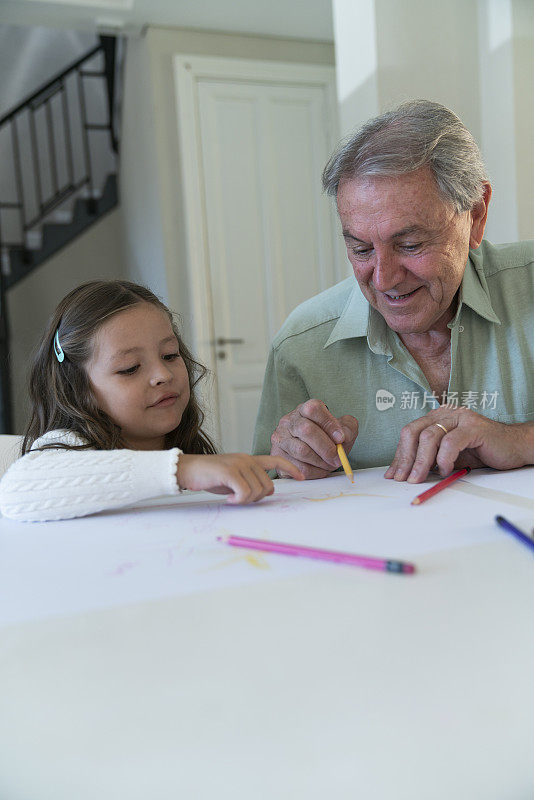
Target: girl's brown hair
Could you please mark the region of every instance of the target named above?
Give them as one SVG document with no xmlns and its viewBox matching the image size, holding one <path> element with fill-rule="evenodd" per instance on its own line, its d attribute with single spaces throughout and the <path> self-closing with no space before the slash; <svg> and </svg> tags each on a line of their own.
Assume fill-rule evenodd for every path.
<svg viewBox="0 0 534 800">
<path fill-rule="evenodd" d="M 181 338 L 170 311 L 148 288 L 126 281 L 112 280 L 87 282 L 72 290 L 59 304 L 49 323 L 36 353 L 30 374 L 29 392 L 32 403 L 32 414 L 22 443 L 22 455 L 29 451 L 34 441 L 47 432 L 56 429 L 67 429 L 80 435 L 87 443 L 83 448 L 106 450 L 128 447 L 122 437 L 120 428 L 97 406 L 85 368 L 92 354 L 94 337 L 99 328 L 115 314 L 144 302 L 150 303 L 160 309 L 168 316 L 188 373 L 190 388 L 190 399 L 178 427 L 166 435 L 166 448 L 177 447 L 190 454 L 210 454 L 216 451 L 211 439 L 201 429 L 204 417 L 195 393 L 195 386 L 207 373 L 207 369 L 193 358 Z M 65 357 L 60 364 L 53 347 L 56 331 Z"/>
</svg>

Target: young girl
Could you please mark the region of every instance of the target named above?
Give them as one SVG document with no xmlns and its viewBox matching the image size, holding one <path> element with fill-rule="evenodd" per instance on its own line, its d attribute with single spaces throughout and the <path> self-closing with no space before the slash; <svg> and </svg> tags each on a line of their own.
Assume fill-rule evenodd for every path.
<svg viewBox="0 0 534 800">
<path fill-rule="evenodd" d="M 182 342 L 170 311 L 150 290 L 126 281 L 95 281 L 78 286 L 61 301 L 40 344 L 30 376 L 30 395 L 34 409 L 22 446 L 22 457 L 10 467 L 0 483 L 0 510 L 4 516 L 25 521 L 39 521 L 77 517 L 156 496 L 177 494 L 184 489 L 229 493 L 228 503 L 246 503 L 257 501 L 275 491 L 266 470 L 279 468 L 298 480 L 303 477 L 296 467 L 281 457 L 239 455 L 217 455 L 210 439 L 201 429 L 203 418 L 194 390 L 207 370 L 194 360 Z"/>
</svg>

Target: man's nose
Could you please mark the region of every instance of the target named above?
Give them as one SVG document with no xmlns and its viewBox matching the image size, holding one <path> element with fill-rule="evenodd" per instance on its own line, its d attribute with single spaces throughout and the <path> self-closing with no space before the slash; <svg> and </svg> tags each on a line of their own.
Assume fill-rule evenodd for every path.
<svg viewBox="0 0 534 800">
<path fill-rule="evenodd" d="M 379 291 L 387 291 L 398 285 L 404 278 L 406 274 L 406 270 L 400 263 L 397 255 L 389 252 L 376 252 L 375 266 L 373 272 L 372 282 L 375 288 Z"/>
</svg>

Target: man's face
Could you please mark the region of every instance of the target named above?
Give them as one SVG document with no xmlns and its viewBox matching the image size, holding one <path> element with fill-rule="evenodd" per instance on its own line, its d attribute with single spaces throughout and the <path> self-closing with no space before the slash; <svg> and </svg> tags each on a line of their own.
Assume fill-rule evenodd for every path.
<svg viewBox="0 0 534 800">
<path fill-rule="evenodd" d="M 420 333 L 443 328 L 454 315 L 453 302 L 463 276 L 470 247 L 479 247 L 486 219 L 487 203 L 478 204 L 473 211 L 458 213 L 441 198 L 430 169 L 425 167 L 414 172 L 394 177 L 368 177 L 342 180 L 339 185 L 337 203 L 348 255 L 361 290 L 368 301 L 384 318 L 389 327 L 400 334 Z"/>
</svg>

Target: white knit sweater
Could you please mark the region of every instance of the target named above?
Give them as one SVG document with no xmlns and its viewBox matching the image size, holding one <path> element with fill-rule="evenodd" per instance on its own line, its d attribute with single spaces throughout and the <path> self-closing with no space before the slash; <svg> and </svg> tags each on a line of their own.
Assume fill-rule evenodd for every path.
<svg viewBox="0 0 534 800">
<path fill-rule="evenodd" d="M 0 510 L 3 516 L 22 521 L 45 521 L 78 517 L 104 510 L 116 508 L 156 496 L 178 494 L 180 490 L 175 479 L 178 458 L 182 451 L 177 448 L 161 451 L 144 451 L 124 449 L 106 451 L 54 449 L 36 450 L 45 444 L 60 443 L 71 445 L 85 444 L 84 440 L 70 430 L 56 430 L 49 432 L 34 442 L 32 450 L 14 463 L 0 480 Z"/>
</svg>

